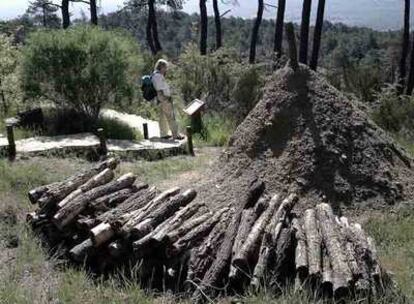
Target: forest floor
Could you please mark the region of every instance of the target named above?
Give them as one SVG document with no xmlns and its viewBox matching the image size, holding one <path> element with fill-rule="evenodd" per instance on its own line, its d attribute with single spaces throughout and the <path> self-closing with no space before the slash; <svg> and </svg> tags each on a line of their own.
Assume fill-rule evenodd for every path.
<svg viewBox="0 0 414 304">
<path fill-rule="evenodd" d="M 123 285 L 117 276 L 106 279 L 91 279 L 85 271 L 67 267 L 57 260 L 48 256 L 25 224 L 25 214 L 35 208 L 30 204 L 26 196 L 28 190 L 37 186 L 61 179 L 87 165 L 85 160 L 72 158 L 68 159 L 49 157 L 51 158 L 31 158 L 10 163 L 4 159 L 0 161 L 0 303 L 155 303 L 188 303 L 188 301 L 166 293 L 158 294 L 143 291 L 137 281 L 123 281 Z M 379 212 L 356 211 L 352 212 L 377 241 L 381 260 L 386 269 L 394 273 L 396 281 L 408 298 L 414 301 L 414 210 L 410 203 L 386 212 Z M 174 186 L 187 188 L 206 176 L 208 169 L 220 154 L 220 149 L 205 147 L 197 150 L 197 157 L 180 156 L 152 162 L 143 161 L 125 162 L 117 169 L 123 172 L 132 171 L 141 179 L 162 189 Z M 316 303 L 310 295 L 288 289 L 285 294 L 276 298 L 265 292 L 258 295 L 251 294 L 238 298 L 236 302 L 249 303 Z M 220 303 L 233 303 L 235 298 L 223 298 Z M 136 268 L 128 271 L 134 274 Z M 118 277 L 124 275 L 120 272 Z M 399 303 L 398 299 L 393 303 Z"/>
</svg>

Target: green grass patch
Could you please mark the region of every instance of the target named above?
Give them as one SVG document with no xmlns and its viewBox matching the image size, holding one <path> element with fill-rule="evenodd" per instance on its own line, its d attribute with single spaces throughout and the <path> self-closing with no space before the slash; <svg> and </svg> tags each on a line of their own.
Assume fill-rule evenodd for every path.
<svg viewBox="0 0 414 304">
<path fill-rule="evenodd" d="M 194 142 L 196 146 L 212 146 L 219 147 L 226 146 L 231 136 L 236 128 L 236 123 L 234 119 L 230 117 L 226 117 L 218 114 L 209 114 L 203 117 L 203 125 L 204 127 L 203 134 L 193 134 Z M 185 122 L 186 125 L 190 125 L 188 118 Z"/>
<path fill-rule="evenodd" d="M 143 136 L 140 131 L 132 128 L 123 122 L 119 120 L 115 119 L 104 118 L 100 118 L 97 123 L 97 128 L 103 128 L 106 138 L 113 139 L 128 140 L 132 140 L 139 141 L 143 139 Z"/>
<path fill-rule="evenodd" d="M 138 176 L 138 179 L 146 182 L 150 184 L 156 184 L 165 180 L 172 178 L 176 175 L 187 171 L 205 168 L 211 158 L 206 155 L 200 155 L 196 157 L 186 156 L 178 156 L 150 162 L 146 161 L 139 161 L 132 163 L 123 163 L 121 166 L 121 172 L 132 172 Z"/>
<path fill-rule="evenodd" d="M 396 214 L 385 214 L 380 217 L 370 219 L 367 224 L 367 229 L 370 235 L 376 240 L 381 260 L 386 269 L 394 273 L 396 281 L 401 289 L 410 299 L 414 301 L 414 226 L 414 215 L 412 210 L 410 211 L 401 211 Z"/>
</svg>

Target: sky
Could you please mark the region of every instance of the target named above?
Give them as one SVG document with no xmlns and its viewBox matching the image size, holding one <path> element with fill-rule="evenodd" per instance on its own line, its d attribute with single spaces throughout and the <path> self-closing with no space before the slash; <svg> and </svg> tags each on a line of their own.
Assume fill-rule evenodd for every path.
<svg viewBox="0 0 414 304">
<path fill-rule="evenodd" d="M 353 25 L 366 26 L 384 30 L 387 29 L 399 29 L 402 25 L 402 20 L 403 0 L 327 0 L 326 15 L 326 19 L 335 22 L 342 22 Z M 30 0 L 0 0 L 0 19 L 8 19 L 16 17 L 24 13 L 28 5 Z M 245 18 L 253 18 L 257 10 L 257 2 L 253 0 L 238 0 L 239 6 L 234 6 L 222 4 L 220 7 L 222 12 L 228 9 L 232 9 L 230 15 L 239 16 Z M 291 21 L 299 21 L 301 16 L 302 0 L 287 0 L 286 16 L 286 20 Z M 108 13 L 122 7 L 124 0 L 100 0 L 100 13 Z M 88 9 L 87 5 L 79 3 L 75 4 L 71 3 L 71 11 L 75 16 L 80 16 L 81 9 L 88 15 Z M 198 12 L 198 0 L 187 0 L 183 10 L 189 13 Z M 274 18 L 276 9 L 268 6 L 265 12 L 265 18 Z M 313 15 L 317 14 L 316 13 L 317 0 L 313 0 Z M 266 3 L 277 3 L 277 0 L 267 0 Z M 211 2 L 208 8 L 210 14 L 212 13 Z M 59 0 L 53 0 L 54 2 L 59 3 Z M 414 16 L 414 9 L 412 15 Z"/>
</svg>

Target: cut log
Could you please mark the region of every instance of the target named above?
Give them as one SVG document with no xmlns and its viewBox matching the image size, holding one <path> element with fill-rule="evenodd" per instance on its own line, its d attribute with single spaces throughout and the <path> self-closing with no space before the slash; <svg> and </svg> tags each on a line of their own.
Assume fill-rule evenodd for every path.
<svg viewBox="0 0 414 304">
<path fill-rule="evenodd" d="M 230 217 L 226 214 L 221 220 L 213 229 L 208 236 L 199 247 L 194 248 L 191 250 L 189 262 L 188 261 L 187 282 L 199 285 L 204 276 L 206 272 L 213 262 L 215 258 L 218 248 L 217 244 L 220 244 L 223 240 L 228 223 Z M 188 291 L 194 289 L 194 285 L 189 285 Z"/>
<path fill-rule="evenodd" d="M 259 199 L 256 206 L 248 209 L 243 210 L 240 223 L 238 232 L 233 245 L 232 252 L 232 259 L 230 267 L 229 277 L 231 281 L 237 280 L 240 276 L 240 269 L 234 266 L 234 259 L 248 236 L 254 224 L 257 219 L 263 212 L 268 206 L 268 201 L 269 201 L 267 197 L 264 196 Z"/>
<path fill-rule="evenodd" d="M 62 208 L 70 202 L 75 198 L 81 194 L 86 192 L 94 188 L 105 184 L 109 182 L 114 178 L 114 173 L 112 169 L 107 168 L 90 179 L 85 183 L 82 185 L 77 189 L 71 193 L 61 201 L 58 204 L 58 208 Z"/>
<path fill-rule="evenodd" d="M 178 194 L 167 202 L 158 206 L 158 208 L 149 208 L 145 211 L 144 209 L 140 211 L 144 216 L 134 218 L 126 223 L 121 229 L 123 234 L 129 234 L 135 239 L 141 238 L 146 235 L 153 230 L 160 224 L 164 221 L 172 216 L 178 209 L 187 205 L 195 198 L 197 194 L 195 190 L 190 189 L 180 194 Z"/>
<path fill-rule="evenodd" d="M 334 294 L 341 294 L 347 291 L 349 285 L 353 279 L 352 273 L 349 267 L 346 255 L 342 244 L 341 243 L 340 232 L 336 224 L 332 209 L 328 204 L 323 203 L 316 206 L 317 215 L 322 234 L 324 244 L 325 244 L 327 252 L 329 256 L 333 272 L 333 288 Z"/>
<path fill-rule="evenodd" d="M 308 274 L 308 255 L 306 241 L 306 236 L 303 229 L 302 224 L 299 219 L 296 218 L 292 220 L 292 228 L 293 226 L 296 241 L 295 258 L 296 271 L 298 275 L 301 280 Z"/>
<path fill-rule="evenodd" d="M 54 216 L 52 220 L 56 227 L 61 230 L 64 227 L 73 221 L 77 215 L 83 211 L 86 207 L 87 203 L 97 198 L 122 189 L 130 187 L 134 182 L 136 178 L 132 173 L 129 173 L 124 175 L 116 180 L 109 183 L 105 185 L 100 186 L 82 194 L 77 197 L 72 201 L 57 212 Z"/>
<path fill-rule="evenodd" d="M 316 213 L 314 209 L 307 209 L 304 214 L 304 222 L 303 226 L 306 237 L 307 246 L 308 250 L 307 252 L 308 260 L 308 265 L 309 275 L 313 277 L 318 277 L 321 273 L 321 257 L 322 253 L 321 251 L 322 241 L 322 237 L 319 230 L 319 226 L 318 221 L 316 217 Z"/>
<path fill-rule="evenodd" d="M 88 206 L 93 209 L 94 212 L 98 212 L 107 211 L 115 207 L 123 202 L 129 198 L 137 192 L 138 190 L 139 189 L 134 186 L 133 187 L 120 190 L 101 197 L 91 202 L 89 202 Z"/>
<path fill-rule="evenodd" d="M 87 257 L 91 255 L 94 251 L 94 247 L 91 239 L 89 238 L 72 248 L 69 253 L 70 257 L 74 260 L 78 262 L 84 262 Z"/>
<path fill-rule="evenodd" d="M 331 264 L 330 259 L 326 250 L 326 248 L 324 248 L 323 253 L 322 264 L 323 262 L 322 273 L 322 282 L 321 280 L 323 290 L 328 293 L 333 291 L 333 283 L 334 281 L 332 268 Z"/>
<path fill-rule="evenodd" d="M 153 231 L 149 234 L 133 243 L 134 252 L 137 257 L 142 257 L 149 252 L 158 247 L 162 244 L 167 242 L 167 233 L 173 230 L 177 229 L 182 226 L 185 221 L 190 218 L 203 206 L 198 203 L 191 203 L 179 211 L 171 218 L 165 221 L 161 224 Z"/>
<path fill-rule="evenodd" d="M 270 200 L 268 208 L 264 211 L 254 224 L 246 240 L 240 249 L 237 253 L 233 261 L 233 265 L 237 268 L 248 270 L 249 261 L 255 251 L 260 245 L 264 231 L 268 224 L 277 207 L 280 203 L 282 198 L 280 194 L 277 194 Z"/>
<path fill-rule="evenodd" d="M 166 244 L 172 245 L 173 244 L 188 233 L 192 234 L 198 226 L 207 221 L 213 219 L 217 222 L 217 213 L 215 214 L 211 212 L 206 212 L 208 213 L 204 213 L 197 217 L 190 219 L 184 223 L 179 227 L 176 229 L 172 230 L 166 234 L 163 240 Z"/>
<path fill-rule="evenodd" d="M 129 198 L 122 203 L 118 206 L 98 216 L 97 219 L 98 222 L 106 222 L 119 229 L 119 225 L 116 225 L 117 220 L 132 212 L 141 208 L 153 199 L 155 198 L 156 194 L 156 189 L 157 188 L 153 187 L 149 189 L 145 189 L 141 190 L 134 194 L 134 199 Z"/>
<path fill-rule="evenodd" d="M 186 227 L 179 232 L 174 232 L 168 235 L 170 242 L 177 240 L 171 247 L 168 256 L 175 256 L 190 248 L 196 247 L 199 241 L 205 237 L 214 227 L 218 223 L 225 213 L 229 211 L 229 208 L 224 208 L 212 214 L 206 214 L 186 223 Z"/>
<path fill-rule="evenodd" d="M 76 225 L 78 229 L 87 232 L 85 231 L 89 231 L 94 227 L 100 223 L 96 220 L 96 218 L 85 217 L 81 217 L 76 221 Z"/>
<path fill-rule="evenodd" d="M 59 186 L 61 184 L 58 182 L 56 182 L 51 184 L 38 187 L 29 191 L 28 194 L 29 199 L 32 204 L 36 204 L 42 195 L 46 193 L 48 191 Z"/>
<path fill-rule="evenodd" d="M 151 212 L 155 210 L 171 197 L 179 193 L 181 188 L 176 187 L 165 191 L 160 194 L 145 205 L 139 209 L 135 209 L 131 212 L 124 215 L 118 218 L 112 225 L 118 229 L 122 230 L 126 233 L 128 233 L 132 230 L 134 226 L 138 225 L 141 221 L 148 217 Z"/>
<path fill-rule="evenodd" d="M 98 247 L 102 245 L 104 243 L 108 241 L 115 235 L 115 231 L 112 228 L 110 224 L 106 223 L 101 223 L 92 229 L 90 239 L 91 239 L 94 246 L 94 247 Z"/>
<path fill-rule="evenodd" d="M 278 209 L 273 216 L 272 216 L 264 234 L 259 253 L 259 257 L 256 265 L 254 269 L 253 276 L 251 283 L 256 289 L 260 287 L 264 281 L 266 274 L 266 270 L 268 267 L 270 255 L 272 250 L 276 250 L 276 246 L 280 233 L 285 222 L 288 214 L 293 207 L 297 200 L 297 196 L 294 194 L 292 194 L 283 200 Z M 289 240 L 289 246 L 291 243 Z M 283 244 L 284 247 L 287 244 Z M 282 256 L 282 253 L 279 254 Z"/>
<path fill-rule="evenodd" d="M 100 172 L 108 168 L 111 169 L 115 169 L 118 164 L 118 160 L 111 158 L 107 160 L 90 169 L 75 175 L 62 182 L 55 186 L 51 188 L 42 195 L 38 201 L 40 207 L 45 208 L 50 204 L 53 204 L 59 202 L 72 192 L 76 190 L 80 186 L 86 182 L 91 178 Z"/>
<path fill-rule="evenodd" d="M 276 242 L 276 246 L 272 252 L 271 261 L 269 265 L 270 271 L 270 285 L 273 290 L 277 290 L 281 292 L 283 288 L 289 281 L 294 279 L 295 265 L 293 257 L 295 253 L 294 238 L 294 230 L 289 226 L 283 229 L 279 232 L 279 236 Z M 266 276 L 262 276 L 263 283 L 267 282 L 263 280 Z"/>
</svg>

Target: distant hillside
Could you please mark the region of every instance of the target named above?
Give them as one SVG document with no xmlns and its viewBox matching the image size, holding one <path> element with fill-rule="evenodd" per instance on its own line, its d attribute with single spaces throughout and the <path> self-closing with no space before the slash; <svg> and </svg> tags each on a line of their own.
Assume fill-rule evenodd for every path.
<svg viewBox="0 0 414 304">
<path fill-rule="evenodd" d="M 327 0 L 327 19 L 332 22 L 341 22 L 349 25 L 370 27 L 379 30 L 394 30 L 402 28 L 403 6 L 403 0 Z M 231 15 L 238 16 L 245 18 L 253 18 L 257 9 L 256 1 L 248 0 L 239 1 L 239 6 L 235 7 L 227 5 L 222 5 L 222 10 L 232 9 Z M 287 5 L 286 14 L 287 20 L 298 21 L 300 20 L 302 5 L 303 0 L 288 0 Z M 188 1 L 185 7 L 186 11 L 195 13 L 198 9 L 198 5 L 197 1 Z M 274 18 L 276 9 L 267 7 L 265 14 L 267 18 Z M 313 17 L 316 16 L 317 1 L 313 0 Z M 277 0 L 271 0 L 266 3 L 277 3 Z M 412 17 L 414 26 L 414 8 L 413 6 Z"/>
</svg>

